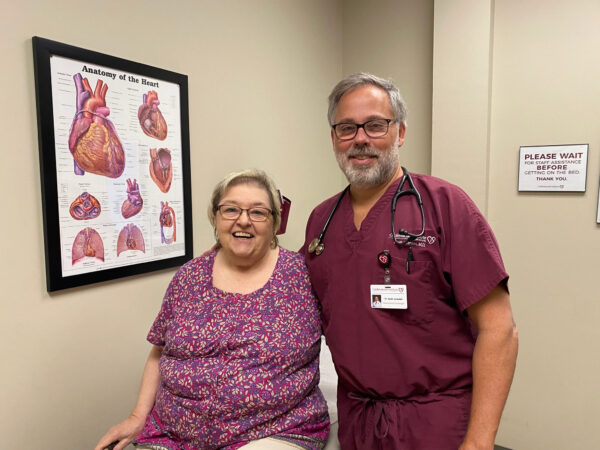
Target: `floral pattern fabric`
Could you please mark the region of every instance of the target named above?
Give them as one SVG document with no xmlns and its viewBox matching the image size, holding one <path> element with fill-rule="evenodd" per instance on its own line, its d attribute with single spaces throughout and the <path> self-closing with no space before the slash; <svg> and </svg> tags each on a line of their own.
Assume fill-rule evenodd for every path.
<svg viewBox="0 0 600 450">
<path fill-rule="evenodd" d="M 169 449 L 235 449 L 251 440 L 269 436 L 298 441 L 303 448 L 312 449 L 322 448 L 327 439 L 329 424 L 326 403 L 319 389 L 320 311 L 311 288 L 303 258 L 299 254 L 280 248 L 277 262 L 272 276 L 262 288 L 250 294 L 227 293 L 212 285 L 212 270 L 217 250 L 212 250 L 182 266 L 172 280 L 165 295 L 161 309 L 148 335 L 148 340 L 155 345 L 164 347 L 159 366 L 161 380 L 155 404 L 136 443 L 157 445 Z"/>
</svg>

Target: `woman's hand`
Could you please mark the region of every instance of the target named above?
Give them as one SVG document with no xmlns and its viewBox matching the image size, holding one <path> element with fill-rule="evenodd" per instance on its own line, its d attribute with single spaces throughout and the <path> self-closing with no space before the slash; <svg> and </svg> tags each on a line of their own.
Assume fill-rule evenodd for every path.
<svg viewBox="0 0 600 450">
<path fill-rule="evenodd" d="M 118 442 L 112 450 L 122 450 L 134 440 L 143 430 L 147 416 L 150 414 L 155 401 L 157 391 L 160 383 L 159 362 L 163 349 L 163 347 L 153 345 L 146 362 L 136 406 L 128 418 L 122 422 L 110 428 L 108 432 L 100 439 L 94 450 L 102 450 L 114 442 Z"/>
<path fill-rule="evenodd" d="M 145 423 L 145 418 L 142 418 L 132 415 L 122 422 L 110 428 L 106 434 L 99 440 L 94 450 L 102 450 L 117 440 L 118 442 L 114 448 L 114 450 L 121 450 L 128 446 L 142 431 Z"/>
</svg>

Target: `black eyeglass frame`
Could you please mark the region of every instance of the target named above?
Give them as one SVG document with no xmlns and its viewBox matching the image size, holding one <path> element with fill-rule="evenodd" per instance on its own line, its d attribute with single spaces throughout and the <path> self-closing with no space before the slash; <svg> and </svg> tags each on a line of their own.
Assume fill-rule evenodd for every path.
<svg viewBox="0 0 600 450">
<path fill-rule="evenodd" d="M 398 122 L 398 120 L 394 118 L 390 119 L 386 118 L 380 118 L 376 119 L 373 119 L 360 124 L 349 122 L 342 122 L 335 124 L 331 125 L 331 127 L 334 131 L 336 138 L 341 141 L 345 141 L 354 139 L 358 133 L 358 129 L 362 128 L 365 133 L 368 137 L 375 138 L 379 138 L 383 137 L 387 135 L 389 131 L 389 127 L 392 122 Z M 388 124 L 386 130 L 382 135 L 376 136 L 371 136 L 367 130 L 366 125 L 377 121 L 384 121 Z M 342 137 L 338 136 L 337 127 L 341 125 L 352 125 L 356 127 L 354 134 L 350 137 Z"/>
</svg>

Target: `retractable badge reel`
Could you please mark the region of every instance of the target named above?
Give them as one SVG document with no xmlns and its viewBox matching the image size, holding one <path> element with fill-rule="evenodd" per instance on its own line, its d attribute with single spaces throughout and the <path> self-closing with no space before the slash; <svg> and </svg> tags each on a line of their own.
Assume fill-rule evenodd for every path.
<svg viewBox="0 0 600 450">
<path fill-rule="evenodd" d="M 384 270 L 384 283 L 387 284 L 391 283 L 390 271 L 391 261 L 391 256 L 388 250 L 384 250 L 378 254 L 378 260 L 379 264 Z"/>
<path fill-rule="evenodd" d="M 390 268 L 392 261 L 391 253 L 387 250 L 384 250 L 377 255 L 378 263 L 384 270 L 384 283 L 380 285 L 374 284 L 370 285 L 371 303 L 371 308 L 378 309 L 407 309 L 408 305 L 407 300 L 406 285 L 402 284 L 391 284 Z"/>
</svg>

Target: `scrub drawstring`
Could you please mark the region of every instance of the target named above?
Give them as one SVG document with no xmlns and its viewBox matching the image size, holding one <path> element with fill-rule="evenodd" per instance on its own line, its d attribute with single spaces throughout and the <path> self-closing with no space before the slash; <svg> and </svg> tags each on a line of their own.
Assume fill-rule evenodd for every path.
<svg viewBox="0 0 600 450">
<path fill-rule="evenodd" d="M 356 433 L 354 437 L 356 448 L 370 448 L 366 441 L 368 436 L 374 436 L 380 441 L 385 439 L 388 435 L 391 427 L 394 423 L 394 407 L 384 399 L 375 399 L 351 392 L 347 394 L 350 399 L 359 401 L 361 405 L 360 415 L 356 416 L 355 423 L 360 424 L 364 424 L 364 427 L 360 426 L 353 426 L 353 430 L 360 430 L 360 437 Z M 361 441 L 356 441 L 358 437 Z"/>
<path fill-rule="evenodd" d="M 448 399 L 458 402 L 458 412 L 465 415 L 465 432 L 468 419 L 471 395 L 471 387 L 446 390 L 442 392 L 431 392 L 400 398 L 391 398 L 371 397 L 355 392 L 346 392 L 346 397 L 353 402 L 346 414 L 351 422 L 348 428 L 352 432 L 352 437 L 347 437 L 354 440 L 355 449 L 385 449 L 396 448 L 401 439 L 409 448 L 415 448 L 410 446 L 412 429 L 405 429 L 407 424 L 404 417 L 405 413 L 410 417 L 414 412 L 414 408 L 419 405 L 423 405 L 442 402 Z"/>
</svg>

